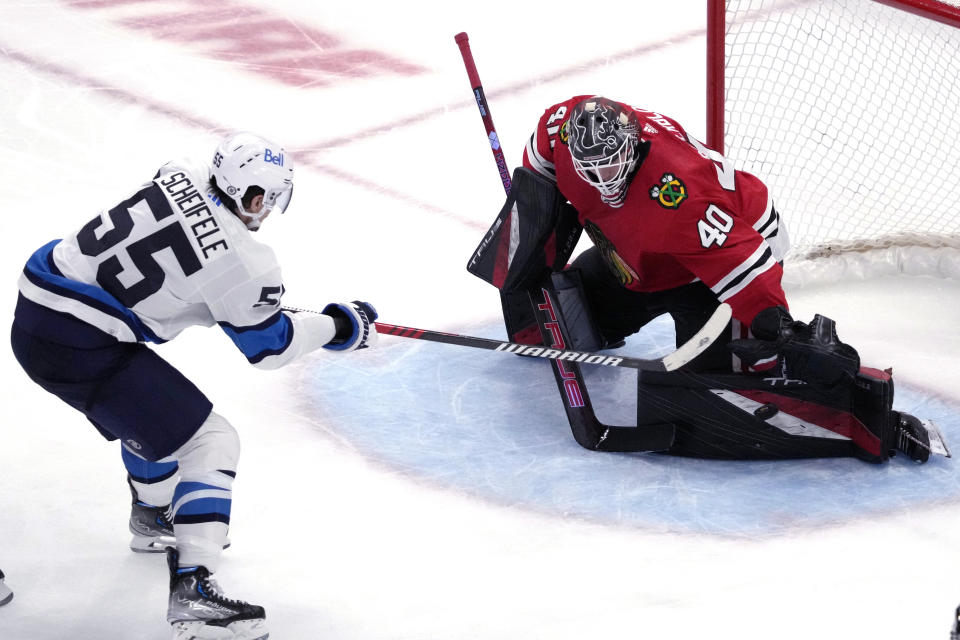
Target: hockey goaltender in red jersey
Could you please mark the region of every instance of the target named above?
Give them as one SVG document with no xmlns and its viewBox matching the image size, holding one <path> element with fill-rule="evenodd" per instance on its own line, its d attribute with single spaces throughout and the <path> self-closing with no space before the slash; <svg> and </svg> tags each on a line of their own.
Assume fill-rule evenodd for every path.
<svg viewBox="0 0 960 640">
<path fill-rule="evenodd" d="M 882 463 L 898 450 L 923 463 L 931 452 L 949 454 L 935 426 L 893 409 L 894 384 L 890 372 L 863 367 L 855 349 L 839 340 L 833 320 L 817 314 L 809 324 L 793 320 L 781 283 L 783 261 L 789 247 L 788 231 L 765 184 L 755 176 L 735 169 L 731 161 L 703 145 L 669 117 L 599 96 L 579 95 L 547 108 L 529 140 L 505 206 L 468 264 L 468 271 L 499 287 L 509 339 L 536 345 L 547 335 L 541 311 L 549 305 L 560 326 L 567 349 L 592 350 L 616 347 L 654 318 L 667 312 L 674 319 L 678 346 L 693 337 L 722 302 L 730 305 L 734 316 L 724 335 L 685 367 L 670 373 L 639 372 L 637 429 L 611 428 L 581 417 L 589 408 L 566 406 L 576 440 L 586 448 L 608 451 L 660 450 L 670 454 L 709 458 L 756 459 L 851 456 Z M 583 229 L 594 245 L 567 264 Z M 576 365 L 561 366 L 559 376 L 578 376 Z M 644 443 L 642 433 L 668 434 Z"/>
</svg>

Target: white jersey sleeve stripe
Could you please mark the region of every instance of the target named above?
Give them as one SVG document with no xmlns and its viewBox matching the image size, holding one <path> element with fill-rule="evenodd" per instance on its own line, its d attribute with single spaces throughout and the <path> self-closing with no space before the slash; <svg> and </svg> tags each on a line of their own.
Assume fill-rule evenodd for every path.
<svg viewBox="0 0 960 640">
<path fill-rule="evenodd" d="M 532 168 L 539 174 L 555 182 L 556 178 L 555 165 L 544 158 L 539 152 L 537 148 L 537 132 L 535 131 L 530 137 L 526 146 L 527 156 Z"/>
<path fill-rule="evenodd" d="M 770 251 L 769 245 L 765 241 L 761 241 L 756 250 L 745 260 L 733 269 L 723 278 L 710 288 L 718 295 L 749 271 L 761 258 L 763 254 Z"/>
<path fill-rule="evenodd" d="M 777 261 L 783 260 L 790 247 L 789 234 L 786 225 L 773 206 L 772 200 L 768 196 L 767 205 L 764 214 L 752 226 L 769 244 Z"/>
<path fill-rule="evenodd" d="M 741 271 L 738 278 L 730 281 L 726 287 L 718 292 L 715 287 L 714 289 L 717 293 L 718 299 L 723 302 L 734 296 L 745 288 L 757 277 L 777 264 L 769 247 L 764 243 L 765 250 L 758 260 L 748 266 L 745 270 Z"/>
<path fill-rule="evenodd" d="M 768 195 L 766 206 L 764 212 L 753 225 L 753 228 L 766 238 L 768 233 L 772 232 L 776 227 L 778 215 L 775 211 L 773 207 L 772 199 Z M 772 222 L 774 227 L 770 229 L 765 228 Z"/>
</svg>

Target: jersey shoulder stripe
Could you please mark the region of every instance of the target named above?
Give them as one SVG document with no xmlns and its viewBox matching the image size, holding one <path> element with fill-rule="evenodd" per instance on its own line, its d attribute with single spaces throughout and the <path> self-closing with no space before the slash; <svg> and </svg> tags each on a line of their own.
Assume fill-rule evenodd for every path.
<svg viewBox="0 0 960 640">
<path fill-rule="evenodd" d="M 779 215 L 773 207 L 772 200 L 768 196 L 766 208 L 763 213 L 754 223 L 752 227 L 765 238 L 773 237 L 777 233 L 779 222 Z"/>
<path fill-rule="evenodd" d="M 99 315 L 108 317 L 92 324 L 119 338 L 118 333 L 117 322 L 122 323 L 131 334 L 134 341 L 148 341 L 159 343 L 165 342 L 155 334 L 131 311 L 112 295 L 99 287 L 66 278 L 56 264 L 53 257 L 53 250 L 61 241 L 55 239 L 37 250 L 30 258 L 24 268 L 21 283 L 21 292 L 32 301 L 57 311 L 65 312 L 76 316 L 79 307 L 84 306 L 88 307 Z"/>
<path fill-rule="evenodd" d="M 527 143 L 526 150 L 526 157 L 530 168 L 539 174 L 555 182 L 556 180 L 556 172 L 554 163 L 543 156 L 537 148 L 537 139 L 538 133 L 536 130 L 530 137 Z"/>
</svg>

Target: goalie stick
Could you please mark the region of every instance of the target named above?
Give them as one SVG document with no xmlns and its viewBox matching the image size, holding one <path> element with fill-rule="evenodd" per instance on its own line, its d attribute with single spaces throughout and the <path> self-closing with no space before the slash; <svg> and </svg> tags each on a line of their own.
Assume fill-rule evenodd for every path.
<svg viewBox="0 0 960 640">
<path fill-rule="evenodd" d="M 504 189 L 508 196 L 511 188 L 510 172 L 505 159 L 486 99 L 485 93 L 481 83 L 479 77 L 469 44 L 468 36 L 464 31 L 455 35 L 455 41 L 458 45 L 478 108 L 483 121 L 492 151 Z"/>
</svg>

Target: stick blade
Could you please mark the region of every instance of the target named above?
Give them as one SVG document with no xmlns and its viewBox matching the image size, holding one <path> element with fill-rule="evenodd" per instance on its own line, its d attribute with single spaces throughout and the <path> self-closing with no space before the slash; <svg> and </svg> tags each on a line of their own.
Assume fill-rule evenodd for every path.
<svg viewBox="0 0 960 640">
<path fill-rule="evenodd" d="M 726 328 L 732 317 L 732 310 L 729 304 L 721 303 L 710 318 L 694 336 L 675 351 L 663 358 L 662 362 L 665 371 L 674 371 L 688 363 L 701 354 L 714 343 Z"/>
</svg>

